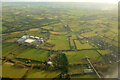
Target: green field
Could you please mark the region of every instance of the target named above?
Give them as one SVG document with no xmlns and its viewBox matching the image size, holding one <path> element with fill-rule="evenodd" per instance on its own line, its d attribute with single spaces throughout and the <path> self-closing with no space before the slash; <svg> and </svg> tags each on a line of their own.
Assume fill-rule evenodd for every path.
<svg viewBox="0 0 120 80">
<path fill-rule="evenodd" d="M 3 15 L 2 16 L 2 51 L 3 73 L 3 77 L 8 78 L 22 78 L 23 76 L 28 78 L 48 78 L 46 79 L 59 77 L 64 78 L 97 78 L 96 74 L 87 74 L 83 73 L 83 70 L 88 68 L 87 64 L 89 64 L 86 58 L 90 58 L 89 59 L 98 72 L 101 72 L 101 75 L 110 68 L 109 65 L 113 65 L 114 61 L 115 63 L 117 62 L 117 58 L 115 57 L 118 52 L 118 15 L 117 10 L 118 12 L 117 6 L 114 5 L 116 4 L 98 3 L 68 3 L 70 2 L 64 3 L 65 2 L 59 3 L 56 2 L 52 3 L 43 3 L 39 2 L 33 3 L 27 3 L 21 2 L 23 3 L 16 3 L 13 2 L 9 3 L 4 3 L 2 11 Z M 25 35 L 39 37 L 39 41 L 45 40 L 43 44 L 42 42 L 38 47 L 37 44 L 37 40 L 36 38 L 36 42 L 28 43 L 28 45 L 24 44 L 24 42 L 20 44 L 17 43 L 17 40 L 23 36 Z M 47 63 L 51 61 L 51 65 Z M 23 69 L 22 66 L 27 66 Z M 28 70 L 28 73 L 25 72 Z M 14 65 L 12 64 L 15 63 Z"/>
<path fill-rule="evenodd" d="M 53 47 L 53 50 L 69 50 L 70 49 L 69 46 L 68 40 L 49 40 L 50 45 L 51 44 L 52 44 L 56 45 Z"/>
<path fill-rule="evenodd" d="M 53 50 L 69 50 L 70 49 L 69 46 L 68 40 L 66 35 L 50 35 L 50 40 L 46 41 L 49 43 L 55 45 L 53 48 Z"/>
<path fill-rule="evenodd" d="M 37 69 L 33 69 L 35 70 L 30 71 L 27 76 L 26 78 L 54 78 L 58 76 L 61 72 L 59 71 L 46 71 Z"/>
<path fill-rule="evenodd" d="M 75 66 L 70 66 L 68 69 L 68 73 L 71 74 L 78 74 L 83 73 L 84 68 L 85 69 L 88 69 L 88 67 L 84 65 L 73 65 Z"/>
<path fill-rule="evenodd" d="M 89 32 L 87 33 L 80 34 L 83 36 L 86 37 L 92 37 L 98 35 L 94 32 Z"/>
<path fill-rule="evenodd" d="M 50 40 L 67 40 L 68 38 L 66 34 L 62 34 L 56 35 L 51 34 L 50 36 Z"/>
<path fill-rule="evenodd" d="M 2 46 L 2 55 L 5 56 L 6 55 L 13 49 L 17 46 L 17 44 L 11 43 L 3 43 Z"/>
<path fill-rule="evenodd" d="M 49 30 L 54 28 L 51 26 L 45 26 L 41 28 L 46 29 L 48 29 Z"/>
<path fill-rule="evenodd" d="M 21 54 L 16 57 L 19 58 L 28 59 L 40 61 L 44 62 L 48 57 L 49 53 L 48 51 L 42 50 L 32 48 L 28 48 L 26 49 L 19 53 Z"/>
<path fill-rule="evenodd" d="M 110 54 L 110 50 L 97 50 L 100 54 L 105 55 L 106 54 Z"/>
<path fill-rule="evenodd" d="M 2 75 L 3 77 L 12 78 L 22 78 L 26 72 L 27 70 L 27 68 L 23 68 L 19 67 L 9 64 L 3 64 L 2 67 Z"/>
<path fill-rule="evenodd" d="M 20 46 L 13 51 L 10 52 L 13 54 L 10 54 L 6 57 L 13 59 L 17 56 L 15 55 L 18 55 L 22 53 L 26 48 L 27 50 L 27 47 L 21 46 Z"/>
<path fill-rule="evenodd" d="M 57 23 L 59 24 L 54 24 L 53 27 L 54 27 L 53 30 L 57 32 L 65 32 L 64 25 L 61 23 Z"/>
<path fill-rule="evenodd" d="M 94 47 L 89 44 L 91 43 L 85 43 L 83 44 L 78 40 L 75 41 L 77 48 L 78 49 L 94 49 Z"/>
<path fill-rule="evenodd" d="M 83 59 L 87 57 L 90 58 L 91 63 L 92 62 L 104 61 L 104 60 L 97 51 L 93 50 L 83 50 L 81 51 L 76 51 L 78 52 L 73 51 L 69 52 L 65 52 L 66 55 L 68 60 L 69 64 L 85 64 L 89 62 Z"/>
<path fill-rule="evenodd" d="M 7 29 L 7 27 L 3 26 L 2 27 L 2 31 L 6 31 Z"/>
</svg>

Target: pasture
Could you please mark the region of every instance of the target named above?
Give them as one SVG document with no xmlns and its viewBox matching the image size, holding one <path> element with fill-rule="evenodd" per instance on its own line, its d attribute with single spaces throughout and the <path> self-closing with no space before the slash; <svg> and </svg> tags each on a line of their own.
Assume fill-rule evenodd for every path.
<svg viewBox="0 0 120 80">
<path fill-rule="evenodd" d="M 3 64 L 2 67 L 2 77 L 13 78 L 22 78 L 28 69 L 26 68 L 22 68 L 14 65 L 8 64 Z"/>
<path fill-rule="evenodd" d="M 110 54 L 110 50 L 97 50 L 101 55 Z"/>
<path fill-rule="evenodd" d="M 28 48 L 26 49 L 19 53 L 20 54 L 16 57 L 19 58 L 28 59 L 40 61 L 44 62 L 48 57 L 49 53 L 48 51 L 38 49 L 32 48 Z"/>
<path fill-rule="evenodd" d="M 2 56 L 6 56 L 10 51 L 11 53 L 11 49 L 12 50 L 19 44 L 13 43 L 2 43 Z"/>
<path fill-rule="evenodd" d="M 30 78 L 54 78 L 58 76 L 62 73 L 66 75 L 67 75 L 67 69 L 69 74 L 76 74 L 79 76 L 74 76 L 72 75 L 68 78 L 97 78 L 96 74 L 84 74 L 78 75 L 83 72 L 83 70 L 87 68 L 86 64 L 89 64 L 85 57 L 89 58 L 92 63 L 96 63 L 100 65 L 104 65 L 103 63 L 109 62 L 111 59 L 111 66 L 112 64 L 116 59 L 114 56 L 110 55 L 110 52 L 113 52 L 113 54 L 117 53 L 118 41 L 118 27 L 117 16 L 116 11 L 118 10 L 113 8 L 111 9 L 108 8 L 113 4 L 108 5 L 110 4 L 89 3 L 48 3 L 23 3 L 9 3 L 5 3 L 2 10 L 3 14 L 2 19 L 2 29 L 3 33 L 2 34 L 2 41 L 3 43 L 2 48 L 3 58 L 3 62 L 7 60 L 8 61 L 18 62 L 14 65 L 8 64 L 3 64 L 3 77 L 8 78 L 22 78 L 28 69 L 26 68 L 18 67 L 19 62 L 27 64 L 27 60 L 28 61 L 28 65 L 32 65 L 32 68 L 25 77 L 29 79 Z M 24 35 L 42 37 L 46 39 L 45 42 L 36 48 L 30 45 L 26 46 L 27 45 L 20 45 L 16 42 L 19 38 L 23 36 Z M 46 67 L 48 67 L 49 66 L 45 63 L 50 60 L 53 61 L 53 65 L 54 71 L 50 71 L 49 68 L 44 70 L 43 71 L 41 67 L 37 67 L 41 69 L 36 69 L 36 65 L 38 66 L 42 64 Z M 97 70 L 102 72 L 100 68 L 98 66 Z M 106 48 L 105 44 L 109 46 L 110 46 L 110 48 Z M 105 46 L 100 47 L 99 44 Z M 64 25 L 68 25 L 68 29 L 66 26 Z M 82 36 L 83 38 L 80 37 Z M 79 41 L 78 39 L 79 36 Z M 105 64 L 108 65 L 110 64 Z"/>
<path fill-rule="evenodd" d="M 50 40 L 47 41 L 48 43 L 56 45 L 53 47 L 53 50 L 69 50 L 70 48 L 69 49 L 69 44 L 68 40 L 67 35 L 66 35 L 60 34 L 62 35 L 50 35 Z"/>
<path fill-rule="evenodd" d="M 65 52 L 66 55 L 69 63 L 70 65 L 73 64 L 87 64 L 88 62 L 89 61 L 85 60 L 86 56 L 88 58 L 90 58 L 90 60 L 92 63 L 101 61 L 105 61 L 104 60 L 102 57 L 101 55 L 100 57 L 100 55 L 97 51 L 93 50 L 83 50 L 79 51 L 75 52 L 76 51 Z"/>
<path fill-rule="evenodd" d="M 61 72 L 62 71 L 48 71 L 36 69 L 35 69 L 31 71 L 30 71 L 26 77 L 27 78 L 54 78 L 58 76 Z"/>
<path fill-rule="evenodd" d="M 88 69 L 88 67 L 84 65 L 75 65 L 68 67 L 68 74 L 79 74 L 83 73 L 84 68 L 85 69 Z"/>
<path fill-rule="evenodd" d="M 77 49 L 96 49 L 92 46 L 91 46 L 89 42 L 88 43 L 84 43 L 82 44 L 79 40 L 75 40 L 75 43 L 77 47 Z"/>
</svg>

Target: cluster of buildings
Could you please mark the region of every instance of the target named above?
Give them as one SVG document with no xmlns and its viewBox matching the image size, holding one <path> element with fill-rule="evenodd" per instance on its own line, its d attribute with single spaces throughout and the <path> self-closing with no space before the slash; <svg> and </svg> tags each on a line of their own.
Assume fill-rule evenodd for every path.
<svg viewBox="0 0 120 80">
<path fill-rule="evenodd" d="M 17 40 L 18 43 L 22 44 L 25 43 L 23 44 L 28 44 L 38 46 L 41 44 L 45 43 L 45 39 L 43 37 L 31 36 L 25 35 L 23 36 Z"/>
</svg>

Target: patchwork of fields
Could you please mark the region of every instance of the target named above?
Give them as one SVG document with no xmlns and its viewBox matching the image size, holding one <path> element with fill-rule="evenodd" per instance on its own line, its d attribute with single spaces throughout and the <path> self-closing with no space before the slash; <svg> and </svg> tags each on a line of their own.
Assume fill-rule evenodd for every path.
<svg viewBox="0 0 120 80">
<path fill-rule="evenodd" d="M 104 78 L 105 74 L 105 72 L 118 60 L 116 59 L 117 53 L 118 43 L 117 18 L 117 14 L 113 11 L 115 10 L 108 10 L 110 11 L 99 9 L 92 9 L 92 8 L 89 10 L 85 8 L 79 7 L 77 7 L 78 4 L 72 4 L 76 6 L 71 8 L 70 4 L 63 3 L 60 4 L 56 3 L 47 4 L 47 3 L 42 4 L 40 3 L 29 4 L 29 6 L 28 7 L 26 3 L 24 4 L 19 3 L 19 5 L 23 5 L 21 7 L 13 3 L 7 4 L 9 3 L 5 3 L 5 6 L 3 6 L 3 30 L 2 37 L 3 35 L 2 43 L 3 71 L 3 78 L 74 78 L 98 78 L 98 76 L 94 70 L 93 68 L 94 67 L 100 76 Z M 46 39 L 45 43 L 42 44 L 36 47 L 30 44 L 20 44 L 16 41 L 24 35 L 35 36 Z M 93 67 L 89 64 L 92 63 Z M 67 6 L 61 6 L 63 5 L 69 5 Z M 111 5 L 106 5 L 107 7 Z M 14 6 L 10 5 L 14 4 Z M 88 59 L 91 61 L 89 62 Z M 87 70 L 86 72 L 84 71 Z"/>
</svg>

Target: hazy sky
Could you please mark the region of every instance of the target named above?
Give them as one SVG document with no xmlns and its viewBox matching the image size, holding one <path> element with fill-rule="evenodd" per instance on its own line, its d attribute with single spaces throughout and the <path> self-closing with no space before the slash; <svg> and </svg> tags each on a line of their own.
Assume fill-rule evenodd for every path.
<svg viewBox="0 0 120 80">
<path fill-rule="evenodd" d="M 109 3 L 116 2 L 120 1 L 120 0 L 1 0 L 4 2 L 108 2 Z"/>
</svg>

